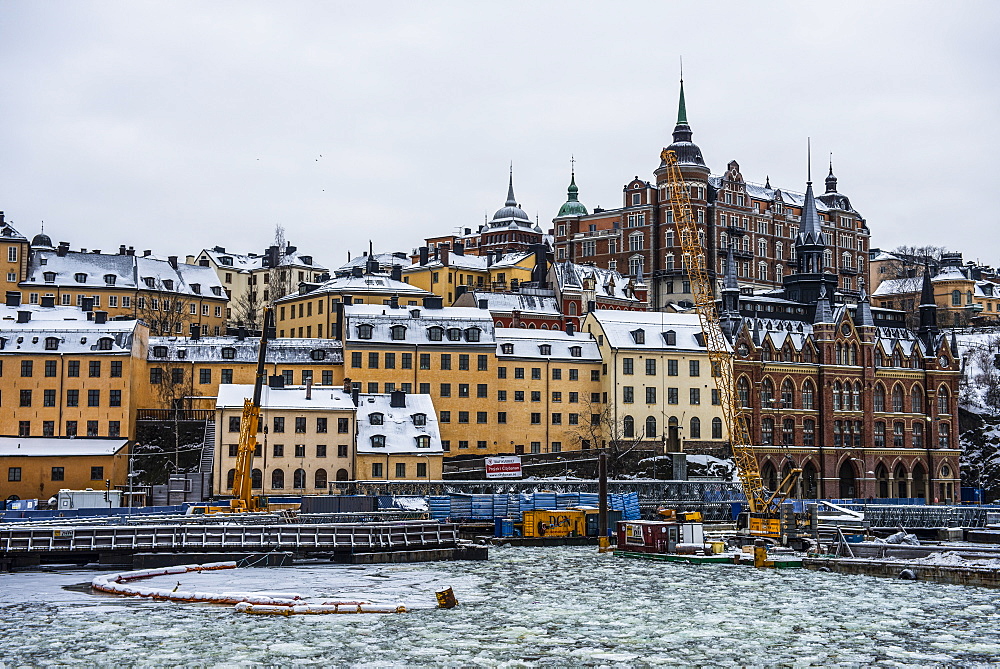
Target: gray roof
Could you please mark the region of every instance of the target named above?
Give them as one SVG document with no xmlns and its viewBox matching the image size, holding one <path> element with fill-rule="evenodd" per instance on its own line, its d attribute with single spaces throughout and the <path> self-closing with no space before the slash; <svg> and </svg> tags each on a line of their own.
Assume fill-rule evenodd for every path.
<svg viewBox="0 0 1000 669">
<path fill-rule="evenodd" d="M 197 340 L 180 337 L 150 337 L 147 359 L 151 361 L 170 361 L 256 363 L 258 354 L 259 338 L 247 338 L 241 341 L 234 337 L 204 337 Z M 330 339 L 279 338 L 267 341 L 266 362 L 271 363 L 312 364 L 318 365 L 343 363 L 342 342 Z M 232 357 L 224 357 L 223 349 L 232 349 Z M 322 359 L 317 359 L 317 352 L 322 352 Z M 161 356 L 155 354 L 160 352 L 165 354 Z"/>
<path fill-rule="evenodd" d="M 390 407 L 390 394 L 360 394 L 356 420 L 357 434 L 356 451 L 361 454 L 401 453 L 439 455 L 443 453 L 436 412 L 430 395 L 412 394 L 405 394 L 406 407 Z M 416 439 L 420 436 L 430 436 L 430 448 L 416 448 Z M 371 437 L 375 435 L 385 435 L 385 447 L 373 447 Z M 369 417 L 374 413 L 381 414 L 382 424 L 373 426 Z M 413 418 L 414 414 L 423 414 L 425 425 L 416 425 Z"/>
<path fill-rule="evenodd" d="M 0 437 L 0 457 L 54 457 L 77 456 L 110 456 L 117 453 L 127 446 L 128 440 L 123 439 L 77 438 L 13 437 Z"/>
<path fill-rule="evenodd" d="M 440 309 L 428 309 L 420 307 L 403 307 L 395 309 L 379 305 L 350 305 L 345 307 L 345 314 L 348 319 L 348 331 L 344 334 L 347 342 L 364 344 L 371 342 L 382 343 L 436 345 L 447 347 L 462 346 L 492 346 L 494 342 L 494 323 L 489 311 L 471 307 L 447 307 Z M 433 327 L 462 330 L 460 340 L 449 340 L 446 335 L 439 341 L 430 339 L 428 330 Z M 359 339 L 358 325 L 372 325 L 372 337 L 368 339 Z M 400 325 L 406 328 L 404 340 L 392 340 L 391 328 Z M 464 331 L 471 328 L 479 329 L 479 341 L 469 341 Z"/>
<path fill-rule="evenodd" d="M 570 335 L 558 330 L 548 330 L 504 328 L 496 330 L 496 354 L 499 359 L 519 359 L 554 360 L 582 363 L 601 362 L 601 357 L 596 340 L 590 333 L 580 332 Z M 581 356 L 572 356 L 572 347 L 580 347 Z M 543 354 L 542 346 L 549 346 L 549 354 Z M 512 352 L 506 353 L 505 348 Z"/>
<path fill-rule="evenodd" d="M 667 351 L 671 350 L 686 351 L 706 351 L 702 339 L 702 327 L 698 315 L 685 313 L 608 310 L 596 310 L 590 314 L 599 322 L 604 332 L 608 345 L 612 348 L 622 349 Z M 667 345 L 664 334 L 672 330 L 676 336 L 676 345 Z M 635 333 L 639 330 L 643 331 L 643 343 L 637 343 Z"/>
<path fill-rule="evenodd" d="M 350 393 L 345 393 L 341 387 L 321 387 L 313 386 L 310 399 L 306 399 L 305 386 L 287 386 L 283 388 L 272 388 L 265 386 L 261 394 L 261 408 L 267 410 L 345 410 L 354 411 L 353 401 Z M 254 385 L 250 384 L 220 384 L 217 395 L 216 409 L 243 408 L 245 399 L 253 396 Z"/>
<path fill-rule="evenodd" d="M 409 297 L 426 297 L 434 294 L 404 282 L 392 280 L 388 274 L 376 273 L 378 274 L 366 274 L 360 277 L 350 276 L 339 276 L 321 284 L 312 290 L 304 294 L 311 296 L 317 296 L 323 294 L 339 294 L 362 295 L 369 294 L 390 295 L 394 294 Z M 277 303 L 286 302 L 302 297 L 303 293 L 292 293 L 276 301 Z"/>
</svg>

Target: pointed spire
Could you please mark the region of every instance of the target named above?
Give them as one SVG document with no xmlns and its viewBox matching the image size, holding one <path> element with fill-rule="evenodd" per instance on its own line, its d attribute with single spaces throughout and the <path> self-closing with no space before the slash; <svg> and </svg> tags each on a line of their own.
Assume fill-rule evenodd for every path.
<svg viewBox="0 0 1000 669">
<path fill-rule="evenodd" d="M 803 204 L 800 228 L 796 241 L 797 245 L 804 245 L 825 246 L 824 238 L 812 188 L 811 173 L 811 141 L 808 145 L 809 164 L 807 168 L 807 187 Z"/>
<path fill-rule="evenodd" d="M 934 300 L 933 289 L 929 268 L 925 264 L 925 271 L 923 275 L 921 291 L 921 299 L 920 306 L 937 306 Z"/>
<path fill-rule="evenodd" d="M 724 269 L 724 275 L 722 293 L 722 312 L 728 317 L 735 317 L 739 312 L 739 287 L 736 272 L 736 266 L 734 260 L 733 247 L 731 243 L 727 250 L 727 254 Z"/>
<path fill-rule="evenodd" d="M 825 180 L 826 189 L 826 193 L 837 193 L 837 185 L 838 181 L 832 170 L 832 151 L 830 154 L 829 173 Z"/>
<path fill-rule="evenodd" d="M 957 342 L 957 338 L 954 330 L 952 330 L 951 335 L 950 348 L 952 356 L 957 359 L 959 356 L 959 351 Z"/>
<path fill-rule="evenodd" d="M 517 206 L 517 202 L 514 195 L 512 177 L 512 162 L 510 168 L 509 182 L 509 186 L 507 199 L 504 206 L 513 207 Z"/>
<path fill-rule="evenodd" d="M 765 188 L 767 189 L 771 189 L 771 187 L 769 179 L 769 175 L 767 176 L 766 177 Z"/>
<path fill-rule="evenodd" d="M 833 323 L 833 314 L 829 299 L 827 295 L 825 283 L 820 289 L 820 293 L 816 305 L 813 324 Z"/>
<path fill-rule="evenodd" d="M 724 270 L 724 282 L 723 287 L 726 289 L 739 289 L 736 271 L 736 266 L 734 259 L 733 245 L 729 243 L 727 250 L 726 262 Z"/>
<path fill-rule="evenodd" d="M 683 82 L 683 77 L 681 74 L 680 84 L 680 88 L 678 108 L 677 125 L 688 125 L 688 122 L 686 112 L 686 106 Z"/>
<path fill-rule="evenodd" d="M 870 300 L 865 288 L 863 279 L 859 279 L 859 285 L 861 292 L 861 297 L 856 310 L 855 317 L 856 324 L 859 326 L 866 326 L 873 327 L 874 323 L 870 305 Z"/>
</svg>

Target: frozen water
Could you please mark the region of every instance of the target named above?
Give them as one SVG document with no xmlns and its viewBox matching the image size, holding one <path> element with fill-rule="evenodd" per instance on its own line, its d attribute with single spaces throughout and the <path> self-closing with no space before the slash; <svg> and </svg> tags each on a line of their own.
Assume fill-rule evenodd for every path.
<svg viewBox="0 0 1000 669">
<path fill-rule="evenodd" d="M 22 573 L 0 576 L 0 660 L 5 664 L 217 664 L 529 666 L 702 665 L 968 664 L 993 662 L 1000 654 L 998 593 L 992 590 L 795 570 L 763 571 L 729 565 L 683 565 L 601 556 L 592 548 L 507 548 L 492 549 L 489 562 L 449 562 L 361 567 L 323 565 L 181 574 L 150 579 L 156 587 L 172 589 L 178 580 L 189 590 L 297 591 L 313 599 L 365 599 L 380 603 L 402 603 L 417 610 L 407 614 L 262 617 L 238 614 L 229 606 L 159 602 L 94 594 L 79 584 L 92 580 L 95 572 Z M 453 610 L 434 609 L 434 590 L 452 585 L 461 605 Z"/>
</svg>

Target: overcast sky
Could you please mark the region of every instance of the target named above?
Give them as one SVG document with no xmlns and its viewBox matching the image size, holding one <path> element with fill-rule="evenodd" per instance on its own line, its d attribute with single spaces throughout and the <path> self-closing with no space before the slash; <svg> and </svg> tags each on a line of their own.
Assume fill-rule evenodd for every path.
<svg viewBox="0 0 1000 669">
<path fill-rule="evenodd" d="M 510 162 L 518 201 L 547 230 L 565 197 L 573 154 L 581 200 L 590 208 L 620 206 L 622 186 L 635 175 L 650 179 L 676 119 L 678 60 L 683 55 L 688 117 L 707 162 L 717 175 L 735 158 L 747 180 L 802 191 L 806 177 L 806 136 L 812 136 L 814 180 L 821 185 L 830 151 L 841 189 L 870 224 L 873 246 L 938 244 L 989 264 L 1000 264 L 996 185 L 986 161 L 999 154 L 1000 2 L 668 2 L 595 3 L 581 2 L 47 2 L 4 0 L 0 7 L 0 208 L 29 239 L 41 224 L 54 241 L 109 251 L 123 244 L 181 257 L 218 244 L 239 252 L 263 250 L 279 223 L 290 241 L 332 268 L 374 243 L 376 251 L 410 250 L 426 237 L 479 224 L 504 203 Z"/>
</svg>

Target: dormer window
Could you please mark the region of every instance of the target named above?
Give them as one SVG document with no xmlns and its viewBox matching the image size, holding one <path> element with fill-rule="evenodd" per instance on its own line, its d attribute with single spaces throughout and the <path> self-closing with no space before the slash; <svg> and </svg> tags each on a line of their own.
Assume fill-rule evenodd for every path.
<svg viewBox="0 0 1000 669">
<path fill-rule="evenodd" d="M 221 264 L 227 266 L 231 266 L 233 265 L 233 261 L 232 257 L 224 256 L 220 258 L 220 260 Z"/>
<path fill-rule="evenodd" d="M 47 283 L 55 283 L 56 273 L 54 272 L 44 272 L 43 275 L 44 281 Z"/>
<path fill-rule="evenodd" d="M 578 346 L 571 346 L 569 349 L 571 357 L 582 357 L 582 347 Z"/>
<path fill-rule="evenodd" d="M 471 342 L 480 342 L 481 329 L 473 327 L 465 330 L 466 341 Z"/>
<path fill-rule="evenodd" d="M 173 290 L 174 284 L 173 280 L 167 279 L 163 281 L 163 285 L 166 290 Z"/>
<path fill-rule="evenodd" d="M 104 276 L 104 280 L 107 286 L 115 286 L 117 277 L 113 274 L 108 274 Z"/>
<path fill-rule="evenodd" d="M 213 286 L 211 289 L 212 293 L 217 296 L 221 296 L 222 292 L 222 288 L 218 286 Z"/>
<path fill-rule="evenodd" d="M 326 356 L 326 351 L 317 349 L 310 352 L 310 356 L 312 360 L 317 361 L 321 361 L 325 360 Z"/>
<path fill-rule="evenodd" d="M 236 355 L 236 349 L 231 347 L 226 347 L 221 350 L 223 360 L 224 359 L 235 359 Z"/>
<path fill-rule="evenodd" d="M 372 339 L 373 333 L 373 326 L 369 324 L 361 324 L 357 326 L 358 339 L 368 340 Z"/>
<path fill-rule="evenodd" d="M 638 329 L 630 332 L 635 344 L 645 344 L 645 333 L 643 329 Z"/>
<path fill-rule="evenodd" d="M 159 358 L 163 358 L 167 356 L 167 346 L 153 346 L 153 356 Z"/>
<path fill-rule="evenodd" d="M 190 284 L 190 286 L 193 293 L 197 294 L 201 294 L 201 285 L 197 283 Z"/>
<path fill-rule="evenodd" d="M 78 283 L 85 283 L 87 280 L 87 273 L 74 273 L 74 280 Z"/>
<path fill-rule="evenodd" d="M 56 337 L 47 337 L 45 340 L 45 350 L 58 350 L 60 339 Z"/>
<path fill-rule="evenodd" d="M 501 350 L 503 354 L 513 354 L 514 350 L 514 345 L 510 343 L 505 343 L 501 345 Z"/>
<path fill-rule="evenodd" d="M 462 338 L 462 331 L 457 328 L 449 328 L 447 332 L 448 340 L 451 341 L 460 341 Z"/>
<path fill-rule="evenodd" d="M 385 435 L 372 435 L 370 438 L 372 448 L 384 448 L 386 444 Z"/>
<path fill-rule="evenodd" d="M 669 330 L 662 333 L 666 345 L 672 346 L 676 346 L 676 332 L 672 330 Z"/>
<path fill-rule="evenodd" d="M 312 256 L 299 256 L 300 261 L 304 265 L 310 266 L 313 264 L 312 260 Z"/>
<path fill-rule="evenodd" d="M 390 336 L 392 340 L 400 341 L 405 339 L 406 327 L 401 325 L 397 325 L 390 328 Z"/>
<path fill-rule="evenodd" d="M 430 436 L 426 435 L 422 435 L 415 437 L 416 448 L 430 448 Z"/>
<path fill-rule="evenodd" d="M 412 421 L 415 426 L 426 426 L 427 420 L 426 414 L 422 413 L 417 413 L 412 415 Z"/>
<path fill-rule="evenodd" d="M 369 414 L 369 425 L 384 425 L 384 414 L 377 412 Z"/>
<path fill-rule="evenodd" d="M 436 326 L 427 329 L 429 341 L 442 341 L 444 329 L 440 327 Z"/>
<path fill-rule="evenodd" d="M 103 337 L 98 340 L 97 347 L 98 350 L 103 350 L 105 351 L 112 350 L 113 339 L 109 337 Z"/>
<path fill-rule="evenodd" d="M 155 285 L 155 279 L 152 277 L 144 277 L 143 280 L 145 285 L 149 288 L 153 288 Z"/>
<path fill-rule="evenodd" d="M 551 355 L 551 345 L 545 344 L 539 346 L 539 351 L 540 355 L 546 356 Z"/>
<path fill-rule="evenodd" d="M 178 359 L 185 359 L 186 357 L 186 353 L 187 353 L 186 349 L 181 348 L 177 350 L 177 355 Z"/>
</svg>

